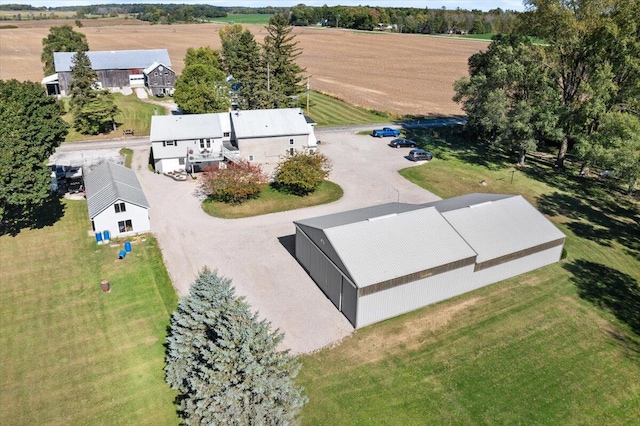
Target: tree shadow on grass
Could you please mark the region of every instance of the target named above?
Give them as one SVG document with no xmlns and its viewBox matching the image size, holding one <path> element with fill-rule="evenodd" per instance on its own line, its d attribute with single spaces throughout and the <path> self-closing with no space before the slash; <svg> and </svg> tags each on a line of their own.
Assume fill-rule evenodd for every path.
<svg viewBox="0 0 640 426">
<path fill-rule="evenodd" d="M 627 274 L 601 264 L 582 260 L 576 260 L 563 266 L 573 275 L 570 279 L 577 288 L 579 296 L 601 308 L 608 309 L 622 322 L 628 325 L 635 334 L 640 335 L 640 286 L 636 279 Z"/>
<path fill-rule="evenodd" d="M 41 229 L 48 226 L 52 226 L 63 217 L 66 206 L 57 196 L 50 196 L 43 204 L 26 209 L 23 208 L 19 209 L 15 208 L 8 211 L 6 215 L 6 220 L 0 224 L 0 236 L 7 234 L 12 236 L 16 236 L 24 229 Z"/>
</svg>

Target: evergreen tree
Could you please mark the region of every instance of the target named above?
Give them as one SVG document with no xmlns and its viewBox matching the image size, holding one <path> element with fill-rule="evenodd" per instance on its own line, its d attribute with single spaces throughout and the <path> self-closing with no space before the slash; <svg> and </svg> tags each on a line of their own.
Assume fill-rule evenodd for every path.
<svg viewBox="0 0 640 426">
<path fill-rule="evenodd" d="M 97 76 L 96 72 L 92 68 L 88 55 L 84 51 L 79 51 L 73 56 L 71 71 L 72 80 L 70 84 L 70 91 L 71 99 L 70 104 L 74 119 L 74 128 L 84 134 L 96 134 L 109 131 L 115 126 L 114 120 L 118 110 L 111 94 L 106 90 L 96 90 Z"/>
<path fill-rule="evenodd" d="M 0 80 L 0 224 L 14 213 L 18 216 L 25 216 L 31 208 L 42 204 L 49 194 L 51 181 L 50 172 L 45 163 L 66 136 L 68 127 L 62 118 L 64 110 L 61 104 L 47 95 L 39 84 L 30 82 L 19 82 L 15 80 L 5 81 Z"/>
<path fill-rule="evenodd" d="M 295 36 L 291 34 L 293 28 L 287 19 L 281 12 L 270 18 L 263 46 L 263 59 L 267 66 L 267 83 L 268 101 L 273 103 L 272 108 L 290 107 L 298 105 L 297 96 L 305 91 L 305 87 L 301 84 L 302 74 L 305 70 L 294 62 L 302 52 L 298 46 L 298 42 L 294 41 Z"/>
<path fill-rule="evenodd" d="M 301 394 L 302 388 L 296 386 L 293 380 L 301 367 L 297 358 L 277 348 L 285 336 L 277 330 L 271 331 L 270 324 L 253 313 L 244 299 L 237 297 L 229 279 L 217 276 L 217 272 L 204 269 L 191 286 L 189 296 L 181 299 L 177 311 L 172 315 L 169 335 L 167 339 L 166 381 L 181 394 L 177 398 L 184 423 L 188 425 L 213 424 L 236 425 L 289 425 L 307 400 Z"/>
<path fill-rule="evenodd" d="M 67 52 L 88 51 L 89 48 L 86 36 L 84 34 L 74 31 L 70 24 L 57 27 L 51 27 L 49 35 L 42 40 L 43 50 L 41 56 L 41 60 L 45 66 L 43 68 L 45 76 L 55 73 L 53 52 Z"/>
</svg>

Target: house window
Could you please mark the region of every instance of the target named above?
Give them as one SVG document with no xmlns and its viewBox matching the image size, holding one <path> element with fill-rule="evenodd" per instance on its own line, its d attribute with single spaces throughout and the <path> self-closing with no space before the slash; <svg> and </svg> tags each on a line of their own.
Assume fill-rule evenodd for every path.
<svg viewBox="0 0 640 426">
<path fill-rule="evenodd" d="M 250 162 L 254 161 L 254 157 L 253 155 L 249 155 L 248 157 Z"/>
<path fill-rule="evenodd" d="M 228 137 L 230 136 L 230 132 L 224 132 L 223 135 L 224 137 Z"/>
<path fill-rule="evenodd" d="M 158 76 L 158 72 L 156 72 L 158 71 L 154 72 L 154 76 Z"/>
<path fill-rule="evenodd" d="M 289 143 L 290 145 L 294 145 L 294 139 L 289 139 Z"/>
<path fill-rule="evenodd" d="M 184 165 L 185 163 L 185 158 L 181 157 L 177 160 L 179 160 L 179 165 Z"/>
<path fill-rule="evenodd" d="M 165 70 L 164 75 L 168 75 L 168 71 L 166 71 Z"/>
<path fill-rule="evenodd" d="M 163 146 L 177 146 L 177 141 L 164 141 L 163 144 Z"/>
<path fill-rule="evenodd" d="M 119 232 L 121 233 L 133 231 L 132 221 L 130 220 L 126 220 L 124 221 L 120 221 L 118 222 Z"/>
<path fill-rule="evenodd" d="M 211 148 L 211 140 L 209 139 L 200 139 L 200 148 L 202 149 L 207 148 Z"/>
<path fill-rule="evenodd" d="M 122 203 L 118 203 L 114 204 L 115 211 L 116 213 L 125 212 L 126 210 L 126 206 L 124 202 L 120 202 Z"/>
</svg>

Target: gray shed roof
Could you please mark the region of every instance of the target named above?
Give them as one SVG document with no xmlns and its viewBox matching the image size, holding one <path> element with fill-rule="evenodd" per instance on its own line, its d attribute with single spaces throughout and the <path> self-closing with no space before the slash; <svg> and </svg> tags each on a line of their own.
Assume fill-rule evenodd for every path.
<svg viewBox="0 0 640 426">
<path fill-rule="evenodd" d="M 104 162 L 89 173 L 84 178 L 89 215 L 92 219 L 119 200 L 143 207 L 149 208 L 148 202 L 133 170 L 110 162 Z"/>
<path fill-rule="evenodd" d="M 468 207 L 473 205 L 500 200 L 503 199 L 512 197 L 515 195 L 502 194 L 480 193 L 473 193 L 447 199 L 445 199 L 423 204 L 420 206 L 429 207 L 434 206 L 441 213 Z"/>
<path fill-rule="evenodd" d="M 167 49 L 150 49 L 146 50 L 130 50 L 108 51 L 86 51 L 94 70 L 119 69 L 145 69 L 155 62 L 162 63 L 171 68 L 171 63 Z M 67 72 L 71 70 L 73 56 L 77 53 L 75 52 L 54 52 L 54 66 L 56 72 Z"/>
<path fill-rule="evenodd" d="M 416 210 L 383 216 L 335 227 L 324 229 L 328 240 L 344 264 L 350 277 L 359 288 L 396 278 L 475 256 L 476 254 L 435 208 L 424 208 Z"/>
<path fill-rule="evenodd" d="M 173 115 L 163 116 L 152 116 L 150 136 L 150 141 L 184 140 L 204 138 L 221 138 L 223 134 L 220 122 L 220 116 L 227 113 L 213 113 L 211 114 Z"/>
<path fill-rule="evenodd" d="M 231 112 L 231 119 L 235 134 L 237 139 L 255 138 L 281 136 L 294 135 L 308 135 L 311 131 L 310 127 L 306 120 L 304 115 L 299 108 L 289 108 L 285 109 L 242 110 Z"/>
<path fill-rule="evenodd" d="M 564 238 L 564 234 L 559 230 L 533 206 L 520 196 L 510 196 L 510 197 L 473 205 L 469 207 L 442 213 L 444 217 L 460 234 L 478 254 L 477 263 L 493 259 L 549 242 Z"/>
<path fill-rule="evenodd" d="M 396 214 L 424 208 L 424 205 L 419 205 L 393 202 L 385 204 L 372 206 L 338 213 L 296 221 L 294 223 L 303 227 L 309 227 L 319 229 L 325 229 L 367 220 L 373 218 L 390 215 L 396 213 Z"/>
</svg>

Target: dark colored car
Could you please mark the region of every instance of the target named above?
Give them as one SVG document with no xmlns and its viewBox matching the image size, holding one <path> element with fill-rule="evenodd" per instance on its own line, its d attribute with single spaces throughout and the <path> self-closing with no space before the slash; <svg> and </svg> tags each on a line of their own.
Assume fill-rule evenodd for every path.
<svg viewBox="0 0 640 426">
<path fill-rule="evenodd" d="M 412 149 L 409 153 L 409 159 L 413 161 L 421 161 L 425 160 L 429 161 L 433 158 L 433 154 L 430 152 L 426 151 L 422 149 Z"/>
<path fill-rule="evenodd" d="M 406 147 L 416 148 L 417 146 L 416 142 L 413 141 L 408 139 L 402 138 L 398 138 L 393 140 L 388 144 L 388 145 L 395 148 Z"/>
</svg>

